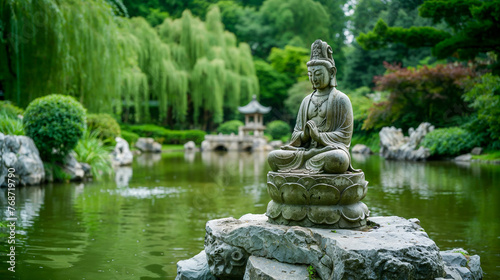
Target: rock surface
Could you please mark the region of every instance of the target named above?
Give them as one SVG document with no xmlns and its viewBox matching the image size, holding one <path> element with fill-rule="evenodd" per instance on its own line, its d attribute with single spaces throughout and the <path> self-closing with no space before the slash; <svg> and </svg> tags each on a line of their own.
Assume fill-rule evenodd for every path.
<svg viewBox="0 0 500 280">
<path fill-rule="evenodd" d="M 201 251 L 200 253 L 191 259 L 179 261 L 177 264 L 177 275 L 175 280 L 190 280 L 194 279 L 201 280 L 217 280 L 211 273 L 208 266 L 205 251 Z"/>
<path fill-rule="evenodd" d="M 356 144 L 352 149 L 352 153 L 365 154 L 371 154 L 373 153 L 371 149 L 365 145 L 361 144 Z"/>
<path fill-rule="evenodd" d="M 210 149 L 210 142 L 206 140 L 205 140 L 203 141 L 202 141 L 200 149 L 202 150 L 200 151 L 209 151 Z"/>
<path fill-rule="evenodd" d="M 477 255 L 469 256 L 468 252 L 460 247 L 455 249 L 440 252 L 445 266 L 446 276 L 442 279 L 467 280 L 477 280 L 482 279 L 483 274 L 482 270 L 480 266 L 480 257 Z"/>
<path fill-rule="evenodd" d="M 479 147 L 474 147 L 471 152 L 472 155 L 478 155 L 482 154 L 483 148 Z"/>
<path fill-rule="evenodd" d="M 15 185 L 36 185 L 44 182 L 45 176 L 45 172 L 43 163 L 39 155 L 39 152 L 31 138 L 24 136 L 5 135 L 0 132 L 0 186 L 8 186 L 8 179 L 9 168 L 14 168 L 15 179 Z"/>
<path fill-rule="evenodd" d="M 245 273 L 243 279 L 246 280 L 279 280 L 283 279 L 292 280 L 309 280 L 309 275 L 307 270 L 307 266 L 303 265 L 298 265 L 283 263 L 265 258 L 258 257 L 254 256 L 250 256 L 247 262 Z"/>
<path fill-rule="evenodd" d="M 454 161 L 463 162 L 470 162 L 472 160 L 472 156 L 469 152 L 468 154 L 461 155 L 454 158 Z"/>
<path fill-rule="evenodd" d="M 116 145 L 112 153 L 112 156 L 113 164 L 117 166 L 122 166 L 131 165 L 133 160 L 133 155 L 131 151 L 130 150 L 128 142 L 122 138 L 118 137 L 115 138 L 116 142 Z"/>
<path fill-rule="evenodd" d="M 192 151 L 196 149 L 196 146 L 194 142 L 192 141 L 190 141 L 184 144 L 184 150 Z"/>
<path fill-rule="evenodd" d="M 283 141 L 279 140 L 275 140 L 273 141 L 272 141 L 268 144 L 274 149 L 279 149 L 284 144 Z"/>
<path fill-rule="evenodd" d="M 162 145 L 156 142 L 155 142 L 153 138 L 139 138 L 136 143 L 135 146 L 137 148 L 142 152 L 159 153 L 161 153 Z"/>
<path fill-rule="evenodd" d="M 86 175 L 85 171 L 84 166 L 76 160 L 74 152 L 71 152 L 65 157 L 64 162 L 64 166 L 62 166 L 63 171 L 69 175 L 71 181 L 81 181 L 85 179 Z"/>
<path fill-rule="evenodd" d="M 430 153 L 428 149 L 422 147 L 418 148 L 426 134 L 434 130 L 434 126 L 429 123 L 421 123 L 417 129 L 409 128 L 409 137 L 404 136 L 401 129 L 397 129 L 394 127 L 383 127 L 379 134 L 381 150 L 380 148 L 380 153 L 385 159 L 408 160 L 416 161 L 419 160 L 424 160 L 430 156 Z"/>
<path fill-rule="evenodd" d="M 365 231 L 321 229 L 268 224 L 266 215 L 244 215 L 240 220 L 229 218 L 209 221 L 206 226 L 205 249 L 210 270 L 215 277 L 241 279 L 249 256 L 254 256 L 272 259 L 282 263 L 312 265 L 322 279 L 431 279 L 444 276 L 444 266 L 437 246 L 427 235 L 419 225 L 399 217 L 376 217 L 369 219 L 375 225 L 372 229 Z"/>
</svg>

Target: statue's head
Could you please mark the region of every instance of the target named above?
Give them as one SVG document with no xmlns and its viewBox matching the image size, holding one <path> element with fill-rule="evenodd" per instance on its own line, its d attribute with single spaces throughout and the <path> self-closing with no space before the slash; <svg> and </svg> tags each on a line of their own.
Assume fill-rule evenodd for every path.
<svg viewBox="0 0 500 280">
<path fill-rule="evenodd" d="M 319 39 L 312 44 L 311 49 L 311 56 L 310 60 L 307 64 L 309 74 L 315 71 L 323 71 L 326 76 L 325 79 L 327 78 L 330 80 L 327 84 L 331 87 L 337 87 L 336 76 L 336 69 L 334 60 L 332 56 L 333 51 L 331 47 L 326 43 Z M 311 81 L 315 89 L 317 87 L 312 80 Z M 319 70 L 323 68 L 325 70 Z"/>
</svg>

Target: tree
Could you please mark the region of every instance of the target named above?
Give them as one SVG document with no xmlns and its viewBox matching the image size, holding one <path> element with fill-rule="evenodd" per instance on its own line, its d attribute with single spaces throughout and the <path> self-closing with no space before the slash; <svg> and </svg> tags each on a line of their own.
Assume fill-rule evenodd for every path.
<svg viewBox="0 0 500 280">
<path fill-rule="evenodd" d="M 127 63 L 123 47 L 119 42 L 123 38 L 119 24 L 115 20 L 114 10 L 104 1 L 24 1 L 16 0 L 3 3 L 0 8 L 0 20 L 3 27 L 0 33 L 0 86 L 5 92 L 5 97 L 24 107 L 35 98 L 54 93 L 62 93 L 74 96 L 93 112 L 112 111 L 113 106 L 121 106 L 115 101 L 120 100 L 121 78 Z"/>
<path fill-rule="evenodd" d="M 252 52 L 260 58 L 264 58 L 269 55 L 270 51 L 273 47 L 283 48 L 287 45 L 309 48 L 312 43 L 319 38 L 331 44 L 335 54 L 340 54 L 343 44 L 342 40 L 336 41 L 333 39 L 343 35 L 343 23 L 341 28 L 332 30 L 332 19 L 327 10 L 321 3 L 311 0 L 293 0 L 289 1 L 277 0 L 266 0 L 258 11 L 249 7 L 242 10 L 242 14 L 236 27 L 236 34 L 240 40 L 247 41 L 252 48 Z"/>
<path fill-rule="evenodd" d="M 409 47 L 417 47 L 428 46 L 432 47 L 432 53 L 438 58 L 446 58 L 452 56 L 465 60 L 474 58 L 485 52 L 493 52 L 498 56 L 500 52 L 500 38 L 496 35 L 500 33 L 500 0 L 489 1 L 471 0 L 453 0 L 447 1 L 427 0 L 419 8 L 420 16 L 432 19 L 433 23 L 445 21 L 451 31 L 440 28 L 425 26 L 405 28 L 390 27 L 383 21 L 379 21 L 373 30 L 358 37 L 358 42 L 366 49 L 375 49 L 385 47 L 388 43 L 397 42 L 402 43 Z M 500 70 L 500 65 L 496 62 L 493 66 L 496 72 Z"/>
<path fill-rule="evenodd" d="M 373 77 L 383 75 L 384 71 L 383 62 L 395 63 L 400 64 L 404 67 L 411 66 L 417 66 L 427 57 L 431 56 L 431 51 L 429 47 L 414 48 L 410 48 L 401 43 L 392 43 L 383 48 L 368 51 L 362 48 L 355 40 L 350 46 L 344 50 L 348 63 L 338 66 L 338 71 L 344 74 L 344 78 L 339 85 L 340 88 L 355 89 L 362 86 L 374 87 Z M 350 27 L 351 33 L 356 37 L 373 29 L 379 18 L 383 19 L 388 25 L 400 28 L 407 28 L 413 26 L 423 26 L 432 24 L 431 20 L 420 17 L 416 8 L 421 1 L 410 1 L 396 0 L 388 2 L 379 0 L 360 0 L 355 7 L 355 10 L 351 18 Z M 426 60 L 426 63 L 431 63 L 436 60 Z"/>
<path fill-rule="evenodd" d="M 210 124 L 223 122 L 224 116 L 224 108 L 235 111 L 238 106 L 249 101 L 252 95 L 258 95 L 259 87 L 249 46 L 244 43 L 237 44 L 234 34 L 225 31 L 220 19 L 220 11 L 216 5 L 206 15 L 207 19 L 204 23 L 198 18 L 193 17 L 189 11 L 185 11 L 180 19 L 168 19 L 158 27 L 160 38 L 170 51 L 171 57 L 176 67 L 170 71 L 181 70 L 187 72 L 189 79 L 188 87 L 191 115 L 190 123 L 201 124 L 205 127 Z"/>
<path fill-rule="evenodd" d="M 263 105 L 272 107 L 272 110 L 270 114 L 265 115 L 266 121 L 270 119 L 281 119 L 288 120 L 289 118 L 288 112 L 284 109 L 283 103 L 287 96 L 287 90 L 295 81 L 287 75 L 276 70 L 269 64 L 262 60 L 255 60 L 255 66 L 260 85 L 260 101 Z"/>
<path fill-rule="evenodd" d="M 387 100 L 375 104 L 371 108 L 368 116 L 363 125 L 364 129 L 378 128 L 391 125 L 405 129 L 418 126 L 422 122 L 429 122 L 438 127 L 447 127 L 465 123 L 470 113 L 467 103 L 461 98 L 465 91 L 464 81 L 469 77 L 475 76 L 473 69 L 454 64 L 440 65 L 433 67 L 424 66 L 418 69 L 408 68 L 386 64 L 388 72 L 384 75 L 376 78 L 377 90 L 390 92 Z"/>
<path fill-rule="evenodd" d="M 5 97 L 24 107 L 35 98 L 55 92 L 76 97 L 91 113 L 114 112 L 126 121 L 149 122 L 152 115 L 157 121 L 164 124 L 185 126 L 186 121 L 206 127 L 223 120 L 225 111 L 235 111 L 238 105 L 249 101 L 251 96 L 259 93 L 258 83 L 249 46 L 244 43 L 237 44 L 234 34 L 225 31 L 220 19 L 220 13 L 216 7 L 207 13 L 205 23 L 186 10 L 180 19 L 167 19 L 155 29 L 143 18 L 122 18 L 109 3 L 103 0 L 75 1 L 28 1 L 14 0 L 1 7 L 0 17 L 4 32 L 0 34 L 0 90 L 5 91 Z"/>
<path fill-rule="evenodd" d="M 479 77 L 475 82 L 473 79 L 473 85 L 469 91 L 465 94 L 464 98 L 477 113 L 472 121 L 468 126 L 469 130 L 473 131 L 477 138 L 480 138 L 485 146 L 488 146 L 494 149 L 500 149 L 500 78 L 489 73 Z"/>
</svg>

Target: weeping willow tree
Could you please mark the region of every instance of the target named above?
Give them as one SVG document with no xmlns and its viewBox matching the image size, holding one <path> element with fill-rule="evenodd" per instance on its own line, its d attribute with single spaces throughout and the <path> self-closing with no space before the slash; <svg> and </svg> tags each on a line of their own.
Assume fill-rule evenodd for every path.
<svg viewBox="0 0 500 280">
<path fill-rule="evenodd" d="M 249 101 L 252 95 L 257 95 L 259 90 L 258 83 L 249 46 L 244 43 L 237 44 L 236 37 L 232 33 L 225 31 L 221 21 L 219 8 L 215 6 L 207 13 L 206 22 L 202 22 L 199 18 L 193 17 L 188 10 L 184 11 L 182 17 L 174 20 L 168 18 L 159 26 L 158 31 L 160 37 L 165 44 L 169 46 L 172 60 L 182 69 L 188 73 L 189 81 L 189 94 L 193 116 L 193 122 L 205 125 L 207 120 L 211 120 L 215 123 L 220 123 L 223 119 L 224 108 L 235 111 L 239 105 Z"/>
<path fill-rule="evenodd" d="M 0 81 L 5 91 L 6 97 L 23 106 L 35 98 L 52 93 L 61 93 L 74 96 L 93 112 L 110 111 L 114 105 L 120 107 L 121 84 L 124 67 L 122 46 L 117 38 L 121 36 L 121 31 L 116 21 L 113 10 L 107 2 L 102 0 L 84 1 L 30 0 L 12 0 L 10 1 L 1 1 L 0 14 L 3 31 L 0 42 L 0 62 L 2 70 Z"/>
<path fill-rule="evenodd" d="M 207 123 L 218 123 L 223 121 L 224 109 L 235 110 L 240 103 L 248 102 L 251 96 L 258 93 L 258 84 L 249 46 L 243 43 L 238 44 L 234 35 L 224 30 L 218 8 L 210 9 L 205 23 L 186 10 L 180 19 L 167 19 L 157 29 L 153 28 L 142 18 L 125 18 L 126 10 L 120 8 L 120 0 L 0 0 L 0 91 L 5 91 L 6 98 L 24 106 L 37 97 L 53 93 L 60 93 L 74 96 L 87 107 L 90 112 L 115 112 L 124 115 L 124 120 L 132 120 L 142 122 L 151 120 L 150 101 L 157 101 L 160 121 L 164 123 L 184 123 L 189 115 L 189 120 L 206 127 Z"/>
</svg>

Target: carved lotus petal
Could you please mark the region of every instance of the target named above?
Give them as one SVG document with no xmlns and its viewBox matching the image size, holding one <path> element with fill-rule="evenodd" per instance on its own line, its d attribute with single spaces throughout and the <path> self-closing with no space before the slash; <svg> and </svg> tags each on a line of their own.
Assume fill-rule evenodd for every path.
<svg viewBox="0 0 500 280">
<path fill-rule="evenodd" d="M 274 176 L 273 180 L 275 185 L 278 189 L 280 189 L 282 185 L 286 183 L 286 179 L 284 177 L 277 175 L 278 176 Z"/>
<path fill-rule="evenodd" d="M 303 205 L 308 204 L 309 199 L 307 190 L 301 185 L 297 183 L 286 183 L 280 188 L 283 203 L 290 204 L 299 205 Z"/>
<path fill-rule="evenodd" d="M 283 204 L 281 204 L 277 203 L 272 200 L 271 200 L 268 205 L 266 213 L 266 215 L 273 219 L 279 217 L 282 211 Z"/>
<path fill-rule="evenodd" d="M 350 222 L 356 222 L 361 220 L 365 218 L 368 213 L 368 209 L 366 205 L 363 202 L 359 202 L 354 204 L 348 205 L 343 207 L 341 211 L 342 215 L 343 218 Z"/>
<path fill-rule="evenodd" d="M 268 192 L 271 198 L 275 201 L 281 203 L 283 202 L 281 197 L 281 193 L 278 189 L 273 183 L 269 182 L 268 181 L 267 186 Z"/>
<path fill-rule="evenodd" d="M 339 190 L 332 186 L 327 184 L 317 184 L 309 189 L 310 201 L 310 205 L 334 205 L 338 203 L 340 199 L 340 194 Z"/>
<path fill-rule="evenodd" d="M 287 182 L 294 182 L 294 183 L 299 181 L 300 177 L 296 176 L 287 176 L 286 178 Z"/>
<path fill-rule="evenodd" d="M 305 206 L 293 205 L 284 205 L 281 211 L 283 218 L 284 218 L 288 220 L 293 220 L 298 221 L 303 220 L 306 216 L 308 212 L 306 207 Z"/>
<path fill-rule="evenodd" d="M 318 224 L 333 224 L 337 222 L 338 222 L 341 217 L 341 215 L 340 211 L 336 208 L 325 206 L 322 206 L 318 207 L 311 207 L 309 210 L 308 216 L 311 221 Z"/>
<path fill-rule="evenodd" d="M 365 195 L 366 197 L 367 191 L 367 186 L 369 182 L 368 181 L 364 181 L 362 185 L 363 185 L 363 194 L 361 198 L 360 199 L 360 200 L 364 199 Z"/>
<path fill-rule="evenodd" d="M 346 205 L 354 203 L 359 201 L 363 196 L 364 191 L 362 186 L 358 184 L 355 184 L 348 187 L 342 192 L 340 202 L 341 205 Z"/>
<path fill-rule="evenodd" d="M 316 184 L 316 180 L 314 178 L 310 177 L 304 177 L 300 179 L 299 179 L 297 183 L 302 185 L 307 189 L 308 189 L 315 184 Z"/>
<path fill-rule="evenodd" d="M 331 184 L 336 187 L 341 191 L 350 186 L 353 185 L 353 181 L 348 178 L 348 177 L 343 176 L 339 176 L 331 179 Z"/>
</svg>

